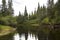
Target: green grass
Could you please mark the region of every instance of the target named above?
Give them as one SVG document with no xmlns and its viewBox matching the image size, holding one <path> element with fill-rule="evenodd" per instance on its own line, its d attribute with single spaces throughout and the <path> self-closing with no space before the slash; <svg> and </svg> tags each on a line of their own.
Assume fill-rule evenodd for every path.
<svg viewBox="0 0 60 40">
<path fill-rule="evenodd" d="M 15 29 L 9 26 L 0 25 L 0 36 L 5 35 L 6 35 L 13 32 L 14 30 L 15 32 Z"/>
<path fill-rule="evenodd" d="M 9 26 L 6 26 L 0 25 L 0 29 L 3 30 L 8 30 L 13 29 Z"/>
</svg>

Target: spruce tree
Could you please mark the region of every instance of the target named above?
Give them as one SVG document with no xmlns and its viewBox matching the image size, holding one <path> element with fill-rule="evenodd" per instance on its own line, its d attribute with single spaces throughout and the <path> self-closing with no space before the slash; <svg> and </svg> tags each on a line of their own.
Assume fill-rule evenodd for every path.
<svg viewBox="0 0 60 40">
<path fill-rule="evenodd" d="M 49 18 L 53 18 L 54 13 L 53 13 L 54 1 L 55 0 L 48 0 L 48 4 L 47 11 L 47 15 Z"/>
<path fill-rule="evenodd" d="M 49 24 L 52 24 L 53 26 L 55 19 L 54 21 L 55 16 L 54 9 L 54 0 L 48 0 L 48 4 L 47 11 L 47 16 L 49 19 Z"/>
<path fill-rule="evenodd" d="M 40 14 L 40 4 L 38 3 L 37 14 L 38 17 Z"/>
<path fill-rule="evenodd" d="M 27 21 L 28 19 L 28 15 L 27 10 L 25 5 L 24 16 L 24 20 Z"/>
<path fill-rule="evenodd" d="M 58 0 L 58 2 L 56 4 L 57 15 L 59 15 L 60 17 L 60 0 Z"/>
<path fill-rule="evenodd" d="M 28 16 L 27 10 L 25 5 L 25 7 L 24 16 Z"/>
<path fill-rule="evenodd" d="M 6 0 L 2 0 L 2 11 L 4 11 L 6 7 Z"/>
<path fill-rule="evenodd" d="M 13 15 L 14 14 L 13 11 L 12 4 L 13 6 L 12 1 L 13 0 L 8 0 L 8 9 L 9 15 Z"/>
<path fill-rule="evenodd" d="M 19 11 L 19 14 L 17 18 L 17 22 L 18 24 L 22 24 L 23 22 L 23 17 Z"/>
<path fill-rule="evenodd" d="M 43 11 L 42 16 L 44 16 L 45 15 L 46 17 L 46 6 L 43 5 L 43 8 L 42 13 Z"/>
<path fill-rule="evenodd" d="M 58 0 L 56 4 L 55 5 L 55 10 L 56 22 L 59 23 L 60 23 L 60 0 Z"/>
<path fill-rule="evenodd" d="M 22 12 L 19 12 L 19 16 L 22 16 L 21 13 Z"/>
<path fill-rule="evenodd" d="M 6 0 L 2 0 L 2 7 L 1 12 L 1 16 L 6 16 L 6 12 L 7 14 L 6 10 L 7 11 Z"/>
</svg>

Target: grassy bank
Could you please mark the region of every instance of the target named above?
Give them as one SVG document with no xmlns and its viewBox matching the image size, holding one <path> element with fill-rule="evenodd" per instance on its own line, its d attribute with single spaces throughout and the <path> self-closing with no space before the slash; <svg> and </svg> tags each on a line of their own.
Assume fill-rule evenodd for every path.
<svg viewBox="0 0 60 40">
<path fill-rule="evenodd" d="M 16 29 L 9 26 L 0 25 L 0 36 L 6 35 L 15 31 Z"/>
</svg>

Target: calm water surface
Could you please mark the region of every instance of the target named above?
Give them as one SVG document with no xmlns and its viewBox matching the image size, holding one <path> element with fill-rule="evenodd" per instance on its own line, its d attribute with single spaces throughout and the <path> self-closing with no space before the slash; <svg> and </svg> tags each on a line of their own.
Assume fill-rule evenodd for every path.
<svg viewBox="0 0 60 40">
<path fill-rule="evenodd" d="M 25 40 L 25 34 L 23 34 L 19 36 L 19 33 L 16 33 L 14 36 L 14 40 Z M 28 39 L 26 40 L 38 40 L 38 36 L 36 39 L 35 36 L 36 35 L 28 33 Z"/>
</svg>

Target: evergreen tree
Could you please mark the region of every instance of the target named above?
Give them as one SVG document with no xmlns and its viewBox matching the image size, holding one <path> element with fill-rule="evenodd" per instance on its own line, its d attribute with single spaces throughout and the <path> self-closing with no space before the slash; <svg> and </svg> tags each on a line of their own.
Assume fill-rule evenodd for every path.
<svg viewBox="0 0 60 40">
<path fill-rule="evenodd" d="M 54 21 L 55 15 L 55 13 L 54 8 L 55 10 L 54 5 L 54 0 L 48 0 L 48 4 L 47 11 L 47 16 L 49 19 L 49 24 L 52 24 L 52 26 L 55 22 L 54 23 L 55 19 Z"/>
<path fill-rule="evenodd" d="M 18 24 L 22 24 L 24 21 L 23 14 L 22 16 L 20 12 L 19 11 L 19 16 L 17 18 L 17 22 Z"/>
<path fill-rule="evenodd" d="M 46 6 L 43 5 L 43 8 L 42 13 L 43 11 L 42 16 L 46 16 Z"/>
<path fill-rule="evenodd" d="M 4 11 L 6 7 L 6 0 L 2 0 L 2 11 Z"/>
<path fill-rule="evenodd" d="M 60 23 L 60 0 L 58 0 L 56 4 L 55 5 L 55 12 L 56 22 L 59 23 Z"/>
<path fill-rule="evenodd" d="M 53 18 L 54 12 L 53 14 L 54 10 L 53 12 L 54 2 L 54 0 L 48 0 L 48 4 L 47 11 L 47 15 L 49 18 Z"/>
<path fill-rule="evenodd" d="M 2 8 L 0 14 L 0 16 L 4 16 L 13 15 L 13 11 L 12 4 L 12 0 L 8 0 L 8 7 L 7 9 L 6 0 L 2 0 Z"/>
<path fill-rule="evenodd" d="M 24 16 L 24 20 L 27 21 L 28 19 L 28 15 L 27 10 L 25 5 Z"/>
<path fill-rule="evenodd" d="M 2 0 L 2 7 L 1 12 L 1 16 L 6 16 L 6 12 L 7 14 L 6 10 L 7 11 L 6 0 Z"/>
<path fill-rule="evenodd" d="M 8 12 L 9 14 L 7 15 L 13 15 L 14 14 L 13 11 L 12 4 L 13 6 L 12 1 L 13 0 L 8 0 Z"/>
<path fill-rule="evenodd" d="M 28 16 L 27 10 L 25 5 L 25 7 L 24 15 L 25 17 Z"/>
<path fill-rule="evenodd" d="M 40 20 L 42 21 L 46 16 L 46 6 L 43 5 L 40 9 L 41 13 L 40 11 Z"/>
<path fill-rule="evenodd" d="M 38 17 L 40 14 L 40 4 L 38 3 L 37 14 Z"/>
<path fill-rule="evenodd" d="M 32 20 L 33 16 L 32 18 L 33 14 L 33 13 L 32 11 L 30 15 L 29 13 L 29 20 Z"/>
<path fill-rule="evenodd" d="M 21 13 L 22 12 L 19 12 L 19 16 L 22 16 Z"/>
</svg>

